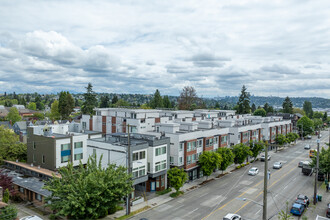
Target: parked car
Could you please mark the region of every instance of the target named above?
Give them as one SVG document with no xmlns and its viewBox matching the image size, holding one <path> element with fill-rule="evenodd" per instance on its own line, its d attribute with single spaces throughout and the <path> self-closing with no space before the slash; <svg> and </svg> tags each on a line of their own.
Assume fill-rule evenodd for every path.
<svg viewBox="0 0 330 220">
<path fill-rule="evenodd" d="M 27 216 L 19 219 L 22 220 L 41 220 L 43 219 L 37 216 Z"/>
<path fill-rule="evenodd" d="M 305 206 L 301 204 L 297 203 L 294 203 L 292 206 L 292 207 L 290 211 L 290 213 L 294 214 L 292 215 L 297 215 L 301 216 L 305 209 Z"/>
<path fill-rule="evenodd" d="M 311 149 L 310 145 L 308 144 L 307 143 L 304 147 L 304 149 Z"/>
<path fill-rule="evenodd" d="M 303 163 L 306 161 L 301 161 L 298 163 L 298 167 L 301 167 L 302 169 Z"/>
<path fill-rule="evenodd" d="M 328 203 L 327 206 L 326 217 L 330 218 L 330 203 Z"/>
<path fill-rule="evenodd" d="M 273 165 L 273 169 L 278 169 L 282 168 L 282 163 L 280 162 L 275 162 Z"/>
<path fill-rule="evenodd" d="M 257 167 L 252 167 L 248 172 L 249 175 L 253 175 L 253 176 L 258 174 L 259 171 Z"/>
<path fill-rule="evenodd" d="M 307 135 L 306 139 L 307 138 L 308 139 L 312 139 L 312 136 L 311 135 Z"/>
<path fill-rule="evenodd" d="M 310 202 L 308 197 L 305 195 L 301 194 L 300 193 L 297 197 L 296 201 L 294 202 L 302 204 L 306 207 L 308 207 Z"/>
<path fill-rule="evenodd" d="M 242 219 L 240 215 L 229 213 L 224 217 L 223 216 L 223 220 L 241 220 Z"/>
<path fill-rule="evenodd" d="M 265 154 L 261 155 L 261 159 L 260 157 L 261 161 L 265 161 L 265 155 L 263 155 Z M 268 154 L 268 160 L 272 159 L 271 158 L 271 155 Z"/>
</svg>

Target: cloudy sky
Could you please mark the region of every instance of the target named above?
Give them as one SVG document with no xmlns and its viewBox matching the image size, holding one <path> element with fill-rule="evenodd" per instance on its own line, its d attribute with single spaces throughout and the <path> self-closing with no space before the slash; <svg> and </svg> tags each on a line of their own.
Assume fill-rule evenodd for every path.
<svg viewBox="0 0 330 220">
<path fill-rule="evenodd" d="M 159 1 L 142 0 L 138 1 L 102 1 L 30 0 L 32 1 L 0 0 L 0 92 L 28 92 L 55 93 L 65 89 L 71 92 L 84 92 L 88 82 L 92 82 L 95 92 L 133 93 L 150 94 L 159 89 L 162 95 L 177 95 L 185 85 L 194 86 L 200 96 L 206 97 L 238 95 L 244 83 L 251 94 L 263 96 L 314 96 L 330 98 L 330 1 L 301 0 L 265 1 L 216 0 L 212 1 L 173 0 Z"/>
</svg>

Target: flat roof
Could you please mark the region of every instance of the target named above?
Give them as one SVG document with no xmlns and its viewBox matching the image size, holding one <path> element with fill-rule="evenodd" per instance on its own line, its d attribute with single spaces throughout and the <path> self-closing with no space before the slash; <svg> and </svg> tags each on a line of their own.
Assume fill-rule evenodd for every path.
<svg viewBox="0 0 330 220">
<path fill-rule="evenodd" d="M 57 177 L 61 178 L 61 175 L 56 173 L 53 171 L 46 169 L 39 167 L 41 168 L 39 168 L 35 166 L 32 167 L 32 166 L 26 163 L 10 161 L 6 160 L 3 160 L 7 163 L 8 163 L 27 169 L 33 171 L 37 173 L 43 174 L 48 176 L 51 177 L 53 176 L 53 174 Z"/>
</svg>

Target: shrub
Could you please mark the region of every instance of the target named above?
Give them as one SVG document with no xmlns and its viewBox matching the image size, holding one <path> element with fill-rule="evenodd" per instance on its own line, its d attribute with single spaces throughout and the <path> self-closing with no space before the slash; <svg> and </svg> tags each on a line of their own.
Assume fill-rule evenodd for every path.
<svg viewBox="0 0 330 220">
<path fill-rule="evenodd" d="M 251 163 L 248 162 L 244 165 L 249 165 Z"/>
<path fill-rule="evenodd" d="M 9 192 L 8 188 L 7 188 L 4 193 L 3 195 L 3 199 L 1 200 L 5 203 L 8 203 L 10 195 Z"/>
<path fill-rule="evenodd" d="M 16 207 L 12 205 L 9 205 L 5 207 L 1 210 L 0 216 L 0 220 L 12 220 L 16 219 L 17 215 L 17 211 Z"/>
<path fill-rule="evenodd" d="M 238 169 L 242 167 L 243 166 L 240 165 L 236 166 L 236 169 Z"/>
<path fill-rule="evenodd" d="M 159 195 L 163 195 L 168 193 L 172 191 L 172 189 L 170 188 L 160 191 L 157 191 L 156 194 Z"/>
<path fill-rule="evenodd" d="M 181 194 L 185 194 L 184 193 L 183 191 L 179 191 L 177 192 L 172 193 L 169 195 L 173 198 L 180 196 Z"/>
</svg>

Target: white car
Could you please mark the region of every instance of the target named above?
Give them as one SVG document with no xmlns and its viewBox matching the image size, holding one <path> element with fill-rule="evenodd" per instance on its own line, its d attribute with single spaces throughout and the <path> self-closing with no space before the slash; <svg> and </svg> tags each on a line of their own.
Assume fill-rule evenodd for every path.
<svg viewBox="0 0 330 220">
<path fill-rule="evenodd" d="M 261 155 L 260 159 L 261 161 L 265 161 L 265 155 L 263 155 L 265 154 Z M 268 162 L 271 158 L 271 155 L 269 153 L 268 156 Z"/>
<path fill-rule="evenodd" d="M 308 144 L 304 146 L 304 149 L 310 149 L 311 148 L 309 144 Z"/>
<path fill-rule="evenodd" d="M 43 219 L 37 216 L 27 216 L 25 217 L 19 219 L 21 220 L 43 220 Z"/>
<path fill-rule="evenodd" d="M 249 175 L 253 175 L 253 176 L 258 174 L 259 171 L 257 167 L 252 167 L 248 172 Z"/>
<path fill-rule="evenodd" d="M 282 163 L 280 162 L 275 162 L 273 165 L 273 169 L 278 169 L 282 168 Z"/>
<path fill-rule="evenodd" d="M 229 213 L 224 217 L 223 216 L 223 220 L 241 220 L 242 219 L 240 215 Z"/>
</svg>

